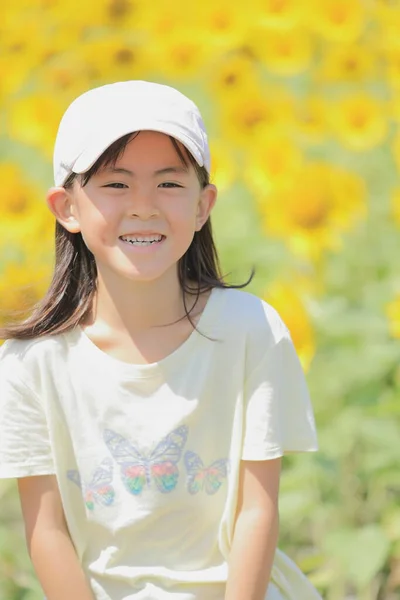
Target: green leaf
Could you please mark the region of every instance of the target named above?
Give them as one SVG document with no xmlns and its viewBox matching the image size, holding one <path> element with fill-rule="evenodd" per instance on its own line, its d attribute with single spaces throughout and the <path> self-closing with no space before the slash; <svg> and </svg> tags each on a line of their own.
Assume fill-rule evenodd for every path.
<svg viewBox="0 0 400 600">
<path fill-rule="evenodd" d="M 350 580 L 360 589 L 366 586 L 376 575 L 382 568 L 389 554 L 390 547 L 390 543 L 381 527 L 377 525 L 370 525 L 360 529 L 346 529 L 335 531 L 327 535 L 325 546 L 328 553 L 336 558 L 346 572 Z"/>
</svg>

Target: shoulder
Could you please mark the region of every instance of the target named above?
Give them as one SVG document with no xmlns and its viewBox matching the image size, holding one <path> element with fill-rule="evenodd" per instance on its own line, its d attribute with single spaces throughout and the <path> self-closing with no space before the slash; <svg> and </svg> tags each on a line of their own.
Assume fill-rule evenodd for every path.
<svg viewBox="0 0 400 600">
<path fill-rule="evenodd" d="M 22 361 L 27 363 L 36 357 L 54 352 L 58 348 L 62 345 L 63 338 L 63 334 L 59 334 L 55 335 L 47 335 L 31 339 L 26 339 L 22 340 L 18 339 L 12 339 L 6 340 L 0 348 L 0 360 L 4 365 L 4 361 L 9 362 L 18 362 Z"/>
<path fill-rule="evenodd" d="M 32 378 L 36 377 L 41 369 L 57 356 L 65 345 L 64 334 L 59 334 L 25 340 L 9 339 L 0 347 L 0 376 L 2 380 L 12 378 L 17 379 L 21 379 L 28 384 Z"/>
<path fill-rule="evenodd" d="M 234 289 L 230 289 L 219 290 L 222 300 L 223 308 L 221 316 L 227 324 L 235 327 L 243 335 L 245 335 L 255 343 L 259 340 L 264 345 L 267 339 L 272 343 L 278 343 L 282 337 L 286 337 L 289 333 L 286 326 L 277 310 L 272 306 L 261 298 L 247 291 Z"/>
<path fill-rule="evenodd" d="M 217 294 L 217 313 L 218 329 L 225 339 L 229 339 L 230 345 L 238 350 L 242 347 L 246 356 L 247 365 L 257 364 L 275 347 L 283 340 L 291 341 L 290 334 L 286 325 L 277 310 L 261 298 L 246 291 L 234 289 L 219 289 Z"/>
</svg>

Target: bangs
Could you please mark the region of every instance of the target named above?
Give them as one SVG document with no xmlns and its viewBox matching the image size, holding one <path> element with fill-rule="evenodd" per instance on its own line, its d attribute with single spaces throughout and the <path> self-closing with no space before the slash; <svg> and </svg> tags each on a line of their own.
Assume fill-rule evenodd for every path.
<svg viewBox="0 0 400 600">
<path fill-rule="evenodd" d="M 63 187 L 67 189 L 71 188 L 76 178 L 80 175 L 82 188 L 86 185 L 92 177 L 102 170 L 110 166 L 115 167 L 118 160 L 122 157 L 129 142 L 141 133 L 138 131 L 126 135 L 118 139 L 107 148 L 88 171 L 81 174 L 71 173 L 68 177 Z M 171 136 L 168 136 L 182 164 L 189 170 L 190 164 L 194 169 L 198 178 L 201 187 L 204 188 L 210 183 L 208 171 L 203 167 L 200 167 L 191 153 L 177 140 Z"/>
<path fill-rule="evenodd" d="M 81 175 L 82 179 L 82 188 L 88 183 L 90 179 L 100 171 L 110 166 L 115 166 L 118 160 L 122 157 L 129 142 L 141 132 L 136 132 L 134 133 L 130 133 L 118 139 L 108 147 L 89 170 Z"/>
</svg>

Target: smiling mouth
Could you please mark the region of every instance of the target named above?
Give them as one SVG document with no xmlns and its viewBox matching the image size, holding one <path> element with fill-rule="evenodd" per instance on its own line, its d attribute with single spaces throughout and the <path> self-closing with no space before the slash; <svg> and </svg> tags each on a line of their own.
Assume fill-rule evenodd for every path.
<svg viewBox="0 0 400 600">
<path fill-rule="evenodd" d="M 135 235 L 123 235 L 118 238 L 125 243 L 128 243 L 134 246 L 141 246 L 139 247 L 147 246 L 155 244 L 162 242 L 165 238 L 165 236 L 161 234 L 156 234 L 147 236 Z"/>
</svg>

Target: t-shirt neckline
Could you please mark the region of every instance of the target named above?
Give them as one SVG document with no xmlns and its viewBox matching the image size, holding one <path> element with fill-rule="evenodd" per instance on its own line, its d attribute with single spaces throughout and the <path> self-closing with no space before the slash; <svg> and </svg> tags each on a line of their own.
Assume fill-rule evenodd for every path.
<svg viewBox="0 0 400 600">
<path fill-rule="evenodd" d="M 156 362 L 143 364 L 131 363 L 120 360 L 108 354 L 102 350 L 90 339 L 81 326 L 79 326 L 63 335 L 71 337 L 75 343 L 80 345 L 85 353 L 92 356 L 94 360 L 101 361 L 103 365 L 128 377 L 141 378 L 145 378 L 154 376 L 170 370 L 176 364 L 181 365 L 183 358 L 188 355 L 189 350 L 200 338 L 205 339 L 203 334 L 206 333 L 206 329 L 213 311 L 213 306 L 219 289 L 213 287 L 197 323 L 197 329 L 193 330 L 190 334 L 178 347 L 165 357 Z"/>
</svg>

